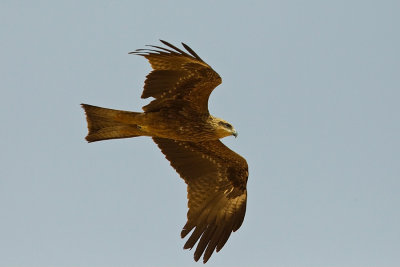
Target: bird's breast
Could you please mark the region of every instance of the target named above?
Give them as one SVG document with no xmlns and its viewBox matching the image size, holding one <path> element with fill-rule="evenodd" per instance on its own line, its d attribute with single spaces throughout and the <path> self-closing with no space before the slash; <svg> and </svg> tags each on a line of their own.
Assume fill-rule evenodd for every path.
<svg viewBox="0 0 400 267">
<path fill-rule="evenodd" d="M 156 113 L 150 113 L 146 114 L 146 130 L 153 135 L 151 136 L 166 138 L 175 140 L 199 142 L 203 141 L 219 139 L 215 131 L 206 118 L 195 114 L 188 114 L 176 112 L 158 112 Z"/>
</svg>

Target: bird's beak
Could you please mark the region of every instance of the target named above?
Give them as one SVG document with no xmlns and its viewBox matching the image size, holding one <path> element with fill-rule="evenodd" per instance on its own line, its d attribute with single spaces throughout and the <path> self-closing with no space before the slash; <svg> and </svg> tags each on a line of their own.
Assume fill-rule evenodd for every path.
<svg viewBox="0 0 400 267">
<path fill-rule="evenodd" d="M 238 132 L 235 130 L 233 130 L 232 135 L 236 138 L 238 136 Z"/>
</svg>

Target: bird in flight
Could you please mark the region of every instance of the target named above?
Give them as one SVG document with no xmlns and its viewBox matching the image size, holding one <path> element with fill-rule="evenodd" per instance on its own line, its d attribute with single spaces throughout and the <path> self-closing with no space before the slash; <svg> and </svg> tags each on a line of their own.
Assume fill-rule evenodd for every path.
<svg viewBox="0 0 400 267">
<path fill-rule="evenodd" d="M 232 233 L 239 229 L 244 219 L 246 209 L 247 193 L 248 166 L 245 159 L 225 146 L 219 139 L 232 135 L 236 137 L 237 133 L 231 124 L 224 120 L 210 115 L 208 108 L 208 100 L 211 93 L 222 81 L 220 76 L 189 47 L 183 43 L 184 51 L 165 41 L 159 40 L 167 47 L 151 46 L 146 49 L 139 49 L 130 53 L 145 57 L 149 62 L 153 70 L 146 76 L 142 98 L 154 97 L 153 100 L 142 108 L 144 112 L 136 112 L 117 110 L 82 104 L 87 119 L 88 133 L 86 140 L 90 142 L 112 139 L 148 136 L 152 138 L 171 165 L 184 180 L 187 185 L 188 208 L 187 221 L 181 232 L 181 237 L 184 238 L 191 233 L 185 244 L 183 249 L 191 249 L 197 244 L 194 255 L 195 262 L 203 255 L 203 262 L 206 263 L 214 252 L 220 251 Z"/>
</svg>

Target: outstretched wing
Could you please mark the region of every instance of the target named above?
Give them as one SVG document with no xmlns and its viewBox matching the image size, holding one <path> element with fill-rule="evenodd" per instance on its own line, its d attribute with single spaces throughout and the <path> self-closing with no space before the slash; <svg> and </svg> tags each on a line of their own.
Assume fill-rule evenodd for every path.
<svg viewBox="0 0 400 267">
<path fill-rule="evenodd" d="M 143 110 L 147 112 L 157 110 L 161 108 L 173 106 L 175 99 L 182 105 L 182 100 L 187 100 L 186 104 L 200 113 L 208 113 L 208 99 L 213 89 L 219 85 L 222 81 L 221 77 L 188 46 L 182 43 L 187 52 L 180 49 L 165 41 L 159 40 L 169 48 L 157 46 L 149 46 L 149 49 L 140 49 L 130 53 L 143 56 L 148 59 L 153 69 L 147 76 L 141 98 L 155 97 L 155 99 L 149 104 L 143 107 Z"/>
<path fill-rule="evenodd" d="M 193 257 L 197 261 L 204 252 L 203 262 L 207 262 L 213 252 L 221 250 L 232 232 L 240 228 L 245 215 L 247 195 L 246 187 L 248 175 L 248 168 L 246 160 L 231 150 L 218 140 L 195 143 L 159 138 L 153 138 L 154 142 L 158 145 L 162 152 L 170 162 L 172 167 L 178 172 L 188 185 L 188 204 L 189 210 L 187 216 L 188 220 L 181 233 L 182 239 L 193 230 L 183 248 L 190 249 L 199 241 Z"/>
</svg>

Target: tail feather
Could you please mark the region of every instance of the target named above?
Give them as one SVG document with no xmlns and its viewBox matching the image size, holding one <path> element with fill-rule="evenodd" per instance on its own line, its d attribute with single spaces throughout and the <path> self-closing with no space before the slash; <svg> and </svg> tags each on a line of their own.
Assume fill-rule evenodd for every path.
<svg viewBox="0 0 400 267">
<path fill-rule="evenodd" d="M 110 139 L 126 138 L 147 135 L 146 132 L 142 131 L 140 125 L 139 126 L 140 121 L 138 115 L 142 113 L 116 110 L 99 107 L 85 104 L 81 104 L 81 105 L 85 112 L 88 125 L 88 134 L 85 139 L 89 142 L 92 142 Z"/>
</svg>

